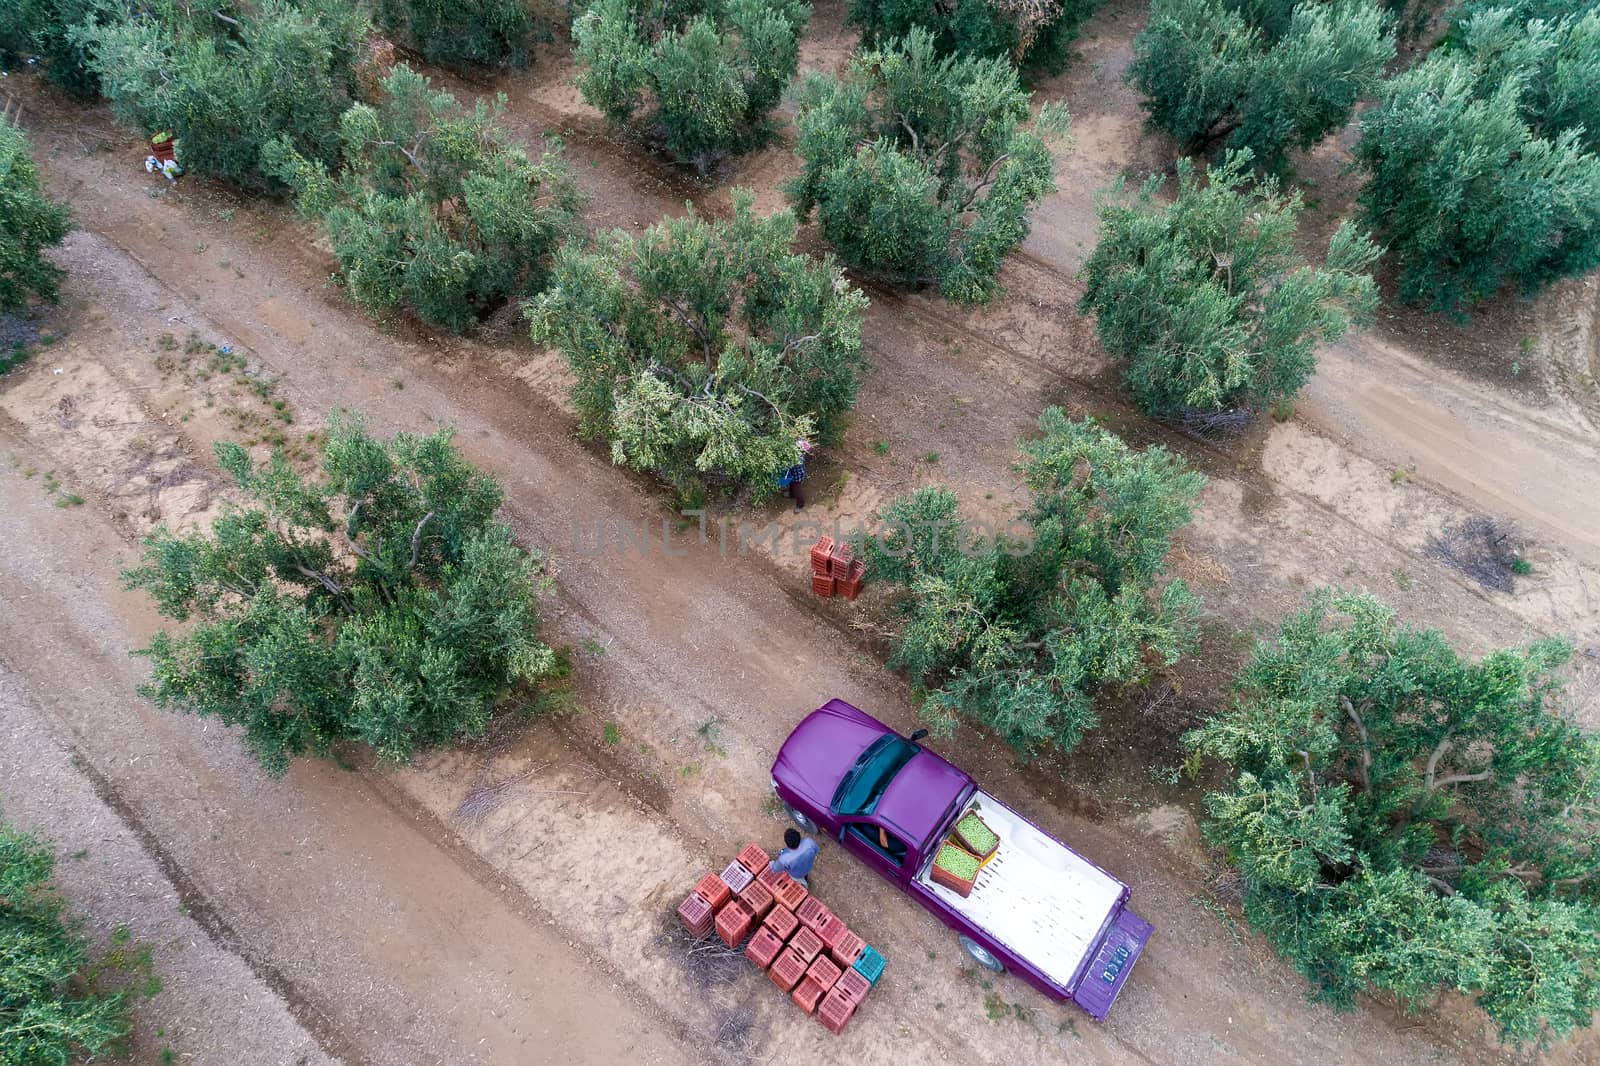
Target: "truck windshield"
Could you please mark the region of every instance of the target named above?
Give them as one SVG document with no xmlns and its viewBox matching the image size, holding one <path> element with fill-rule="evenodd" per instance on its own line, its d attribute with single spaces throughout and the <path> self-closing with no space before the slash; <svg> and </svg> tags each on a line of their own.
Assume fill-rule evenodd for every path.
<svg viewBox="0 0 1600 1066">
<path fill-rule="evenodd" d="M 842 815 L 864 815 L 872 813 L 890 781 L 921 749 L 895 734 L 887 734 L 870 745 L 855 762 L 838 787 L 831 806 L 834 813 Z"/>
</svg>

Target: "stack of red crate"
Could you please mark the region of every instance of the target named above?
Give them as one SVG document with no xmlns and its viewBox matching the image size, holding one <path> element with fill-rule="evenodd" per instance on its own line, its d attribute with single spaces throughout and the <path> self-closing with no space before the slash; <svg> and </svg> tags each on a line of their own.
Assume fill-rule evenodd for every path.
<svg viewBox="0 0 1600 1066">
<path fill-rule="evenodd" d="M 812 546 L 810 557 L 812 572 L 812 591 L 826 598 L 838 593 L 853 601 L 859 594 L 865 576 L 865 561 L 853 558 L 853 548 L 848 542 L 838 542 L 825 535 Z"/>
<path fill-rule="evenodd" d="M 828 908 L 785 873 L 770 871 L 768 853 L 752 843 L 720 874 L 706 874 L 677 910 L 681 921 L 691 936 L 702 939 L 714 932 L 732 949 L 744 943 L 744 955 L 809 1014 L 814 1014 L 832 1033 L 839 1034 L 855 1013 L 872 985 L 851 966 L 863 950 L 864 941 Z M 834 558 L 832 541 L 824 555 L 831 567 Z"/>
</svg>

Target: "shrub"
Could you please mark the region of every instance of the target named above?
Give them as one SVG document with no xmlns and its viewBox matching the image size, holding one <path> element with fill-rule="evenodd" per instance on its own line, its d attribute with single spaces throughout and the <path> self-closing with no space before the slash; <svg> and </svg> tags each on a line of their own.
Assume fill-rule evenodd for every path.
<svg viewBox="0 0 1600 1066">
<path fill-rule="evenodd" d="M 1568 131 L 1576 131 L 1586 152 L 1600 152 L 1600 11 L 1591 10 L 1581 17 L 1575 15 L 1553 21 L 1521 21 L 1509 7 L 1489 10 L 1458 22 L 1446 47 L 1467 63 L 1475 75 L 1481 95 L 1509 82 L 1519 84 L 1521 115 L 1536 135 L 1551 140 Z"/>
<path fill-rule="evenodd" d="M 1357 101 L 1375 90 L 1396 50 L 1386 14 L 1369 0 L 1341 0 L 1333 4 L 1271 0 L 1154 0 L 1148 24 L 1137 39 L 1129 78 L 1142 94 L 1151 125 L 1170 134 L 1185 152 L 1206 152 L 1217 146 L 1251 150 L 1259 166 L 1278 169 L 1288 148 L 1308 149 L 1348 122 Z"/>
<path fill-rule="evenodd" d="M 832 439 L 853 403 L 864 362 L 859 329 L 866 299 L 847 284 L 836 265 L 791 252 L 797 222 L 788 211 L 758 218 L 750 193 L 736 190 L 732 222 L 687 217 L 663 220 L 637 240 L 620 230 L 601 236 L 592 252 L 570 244 L 557 258 L 550 288 L 528 306 L 533 337 L 562 351 L 576 379 L 571 395 L 588 431 L 610 442 L 614 462 L 657 474 L 685 494 L 735 484 L 749 487 L 758 498 L 774 490 L 776 473 L 800 461 L 799 438 Z"/>
<path fill-rule="evenodd" d="M 65 206 L 51 201 L 42 191 L 26 134 L 8 118 L 0 115 L 0 312 L 16 312 L 26 307 L 32 297 L 55 302 L 62 271 L 42 256 L 43 249 L 59 243 L 70 229 L 70 214 Z"/>
<path fill-rule="evenodd" d="M 1007 60 L 937 56 L 931 36 L 915 29 L 908 38 L 855 56 L 844 81 L 814 73 L 799 92 L 799 151 L 805 168 L 788 190 L 803 218 L 815 208 L 821 230 L 847 263 L 910 285 L 938 284 L 945 298 L 983 303 L 1000 291 L 996 276 L 1003 260 L 1027 235 L 1032 206 L 1054 189 L 1054 165 L 1046 139 L 1065 132 L 1066 111 L 1047 104 L 1030 128 L 1030 99 Z"/>
<path fill-rule="evenodd" d="M 559 666 L 552 650 L 538 640 L 537 559 L 513 543 L 509 529 L 493 518 L 502 500 L 501 486 L 466 463 L 445 430 L 423 437 L 401 434 L 388 443 L 375 441 L 352 415 L 331 420 L 322 447 L 322 480 L 305 480 L 280 453 L 258 467 L 238 444 L 218 444 L 217 457 L 250 502 L 217 519 L 209 534 L 179 535 L 162 527 L 145 539 L 142 565 L 123 574 L 128 588 L 147 590 L 165 617 L 194 624 L 181 634 L 161 631 L 142 653 L 153 661 L 153 677 L 140 691 L 159 704 L 242 726 L 249 749 L 269 772 L 279 775 L 296 754 L 327 755 L 338 741 L 362 741 L 387 760 L 406 762 L 418 747 L 483 733 L 495 708 L 513 691 L 553 675 Z"/>
<path fill-rule="evenodd" d="M 454 68 L 509 66 L 524 67 L 528 62 L 536 25 L 525 0 L 377 0 L 376 22 L 384 31 L 417 52 L 428 62 Z"/>
<path fill-rule="evenodd" d="M 1174 534 L 1186 524 L 1205 479 L 1159 445 L 1137 452 L 1093 422 L 1070 420 L 1056 407 L 1040 416 L 1041 439 L 1022 444 L 1022 469 L 1032 496 L 1028 536 L 986 533 L 980 524 L 963 522 L 955 496 L 941 488 L 926 488 L 892 502 L 882 514 L 886 534 L 866 544 L 873 578 L 900 586 L 906 623 L 896 639 L 891 665 L 906 668 L 923 699 L 922 712 L 932 727 L 947 734 L 961 715 L 969 717 L 1026 755 L 1048 746 L 1069 752 L 1097 722 L 1092 696 L 1105 685 L 1141 683 L 1155 660 L 1170 665 L 1193 645 L 1198 602 L 1180 578 L 1157 589 Z"/>
<path fill-rule="evenodd" d="M 1169 205 L 1156 200 L 1164 179 L 1152 178 L 1131 198 L 1120 181 L 1099 204 L 1100 241 L 1085 266 L 1087 284 L 1080 308 L 1095 312 L 1099 337 L 1112 356 L 1127 361 L 1126 378 L 1136 401 L 1149 413 L 1165 415 L 1284 403 L 1292 399 L 1314 372 L 1317 341 L 1333 341 L 1376 309 L 1376 290 L 1368 271 L 1379 252 L 1347 222 L 1332 236 L 1323 268 L 1309 267 L 1295 249 L 1300 194 L 1283 195 L 1275 179 L 1252 176 L 1247 153 L 1231 153 L 1223 164 L 1209 168 L 1203 185 L 1188 160 L 1178 161 L 1179 193 Z"/>
<path fill-rule="evenodd" d="M 1513 283 L 1527 296 L 1562 278 L 1580 276 L 1600 264 L 1600 158 L 1584 148 L 1586 135 L 1571 127 L 1541 135 L 1528 119 L 1555 112 L 1522 76 L 1502 80 L 1492 64 L 1475 62 L 1471 28 L 1465 48 L 1438 48 L 1423 61 L 1386 84 L 1379 105 L 1363 114 L 1355 156 L 1368 175 L 1360 199 L 1367 221 L 1382 237 L 1396 261 L 1400 299 L 1454 312 L 1487 299 Z"/>
<path fill-rule="evenodd" d="M 649 102 L 648 127 L 672 155 L 705 173 L 719 157 L 755 146 L 768 131 L 769 117 L 798 67 L 799 38 L 809 18 L 809 5 L 800 0 L 595 0 L 576 8 L 573 26 L 574 54 L 582 70 L 577 83 L 586 100 L 617 124 L 629 123 Z"/>
<path fill-rule="evenodd" d="M 125 992 L 100 993 L 87 978 L 93 967 L 86 940 L 66 916 L 64 902 L 49 885 L 56 861 L 50 848 L 0 819 L 0 1066 L 65 1066 L 108 1049 L 132 1027 Z"/>
<path fill-rule="evenodd" d="M 1237 679 L 1234 701 L 1187 738 L 1198 755 L 1225 763 L 1229 778 L 1206 797 L 1206 833 L 1244 877 L 1245 915 L 1315 985 L 1318 998 L 1349 1010 L 1360 993 L 1386 993 L 1415 1010 L 1446 989 L 1474 996 L 1507 1041 L 1541 1042 L 1589 1024 L 1600 1000 L 1596 961 L 1597 797 L 1600 739 L 1573 726 L 1552 704 L 1558 685 L 1553 672 L 1570 654 L 1559 640 L 1464 661 L 1439 632 L 1399 625 L 1393 610 L 1371 598 L 1322 591 L 1307 610 L 1285 620 L 1275 641 L 1261 644 Z"/>
<path fill-rule="evenodd" d="M 15 65 L 35 56 L 43 73 L 50 81 L 70 94 L 82 99 L 93 97 L 99 91 L 99 81 L 91 69 L 89 54 L 80 36 L 84 25 L 97 18 L 111 18 L 115 14 L 100 0 L 7 0 L 0 8 L 0 64 Z"/>
<path fill-rule="evenodd" d="M 491 107 L 479 100 L 469 112 L 448 92 L 432 90 L 428 79 L 400 65 L 386 77 L 378 105 L 354 105 L 339 121 L 344 167 L 336 181 L 320 161 L 306 159 L 280 139 L 263 152 L 267 171 L 295 189 L 303 213 L 323 220 L 350 295 L 371 313 L 382 314 L 404 305 L 425 322 L 459 332 L 509 299 L 536 291 L 543 283 L 552 255 L 562 242 L 579 229 L 582 198 L 556 143 L 535 162 L 519 147 L 507 144 L 497 122 L 504 100 Z"/>
<path fill-rule="evenodd" d="M 905 37 L 918 28 L 930 34 L 940 55 L 965 54 L 986 58 L 1005 58 L 1024 68 L 1038 68 L 1055 75 L 1065 69 L 1078 28 L 1097 6 L 1097 0 L 851 0 L 849 21 L 861 27 L 865 44 Z"/>
<path fill-rule="evenodd" d="M 171 131 L 179 141 L 180 162 L 192 171 L 248 186 L 267 187 L 272 183 L 261 170 L 262 148 L 270 142 L 284 138 L 304 157 L 332 166 L 339 156 L 338 118 L 354 99 L 355 71 L 369 27 L 362 7 L 342 0 L 245 0 L 231 15 L 170 0 L 138 0 L 128 21 L 97 24 L 82 35 L 93 56 L 91 64 L 118 118 L 148 134 Z"/>
</svg>

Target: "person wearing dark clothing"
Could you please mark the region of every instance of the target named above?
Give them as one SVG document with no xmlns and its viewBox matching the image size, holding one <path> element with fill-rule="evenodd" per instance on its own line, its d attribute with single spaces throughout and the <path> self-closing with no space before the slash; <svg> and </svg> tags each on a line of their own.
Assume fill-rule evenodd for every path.
<svg viewBox="0 0 1600 1066">
<path fill-rule="evenodd" d="M 795 511 L 803 509 L 804 499 L 802 483 L 806 475 L 806 458 L 813 446 L 807 441 L 802 439 L 796 442 L 800 455 L 800 462 L 783 470 L 778 474 L 777 481 L 779 487 L 785 489 L 787 496 L 795 500 Z"/>
</svg>

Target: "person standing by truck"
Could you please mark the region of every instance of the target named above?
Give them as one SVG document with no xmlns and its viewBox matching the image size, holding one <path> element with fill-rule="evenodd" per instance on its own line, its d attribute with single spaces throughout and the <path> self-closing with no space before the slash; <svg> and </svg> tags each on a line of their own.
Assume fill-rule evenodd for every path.
<svg viewBox="0 0 1600 1066">
<path fill-rule="evenodd" d="M 785 831 L 784 839 L 785 847 L 769 865 L 769 870 L 785 872 L 809 891 L 809 876 L 813 868 L 819 849 L 815 840 L 810 837 L 804 837 L 797 829 L 791 828 Z"/>
</svg>

